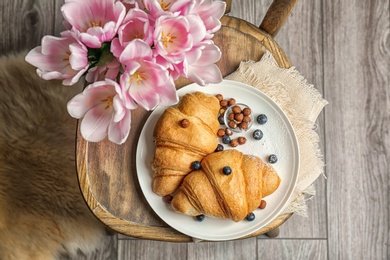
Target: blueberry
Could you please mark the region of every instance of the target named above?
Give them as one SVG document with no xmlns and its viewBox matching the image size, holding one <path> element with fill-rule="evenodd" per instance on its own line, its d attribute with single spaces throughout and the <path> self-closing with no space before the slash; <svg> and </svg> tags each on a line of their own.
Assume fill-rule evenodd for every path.
<svg viewBox="0 0 390 260">
<path fill-rule="evenodd" d="M 231 140 L 230 136 L 226 135 L 222 136 L 222 142 L 225 144 L 229 144 Z"/>
<path fill-rule="evenodd" d="M 257 118 L 257 122 L 261 125 L 265 124 L 267 121 L 267 116 L 264 114 L 260 114 Z"/>
<path fill-rule="evenodd" d="M 277 162 L 278 160 L 277 156 L 275 154 L 271 154 L 268 159 L 271 164 L 272 162 L 272 164 Z"/>
<path fill-rule="evenodd" d="M 259 129 L 256 129 L 253 133 L 253 138 L 257 140 L 261 140 L 263 136 L 263 132 Z"/>
<path fill-rule="evenodd" d="M 245 219 L 248 221 L 253 221 L 255 218 L 255 214 L 252 212 L 248 214 Z"/>
<path fill-rule="evenodd" d="M 232 169 L 228 166 L 224 166 L 222 170 L 223 174 L 228 175 L 230 175 L 232 173 Z"/>
<path fill-rule="evenodd" d="M 201 168 L 201 163 L 198 161 L 194 161 L 191 165 L 192 169 L 195 170 L 200 170 Z"/>
<path fill-rule="evenodd" d="M 201 222 L 205 219 L 205 215 L 201 214 L 202 215 L 199 215 L 195 217 L 197 221 Z"/>
<path fill-rule="evenodd" d="M 224 146 L 222 144 L 218 144 L 217 149 L 216 147 L 215 152 L 219 152 L 224 150 Z"/>
<path fill-rule="evenodd" d="M 224 120 L 224 116 L 222 115 L 221 114 L 218 118 L 218 122 L 219 120 L 220 125 L 224 125 L 225 124 Z"/>
</svg>

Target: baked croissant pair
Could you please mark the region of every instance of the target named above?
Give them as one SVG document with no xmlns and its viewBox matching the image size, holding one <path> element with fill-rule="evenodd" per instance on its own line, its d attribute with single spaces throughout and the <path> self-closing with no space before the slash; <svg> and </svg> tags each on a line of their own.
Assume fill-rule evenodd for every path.
<svg viewBox="0 0 390 260">
<path fill-rule="evenodd" d="M 247 215 L 259 206 L 261 199 L 275 191 L 279 187 L 280 179 L 274 168 L 265 164 L 259 157 L 245 155 L 236 150 L 229 150 L 218 152 L 214 152 L 218 144 L 216 133 L 220 126 L 217 117 L 220 107 L 217 97 L 199 92 L 184 95 L 177 107 L 167 109 L 159 119 L 154 130 L 154 138 L 156 149 L 152 165 L 154 173 L 153 180 L 153 191 L 161 196 L 175 193 L 171 205 L 174 210 L 187 215 L 194 216 L 202 214 L 239 221 L 243 220 Z M 201 161 L 201 170 L 192 171 L 191 164 L 196 161 Z M 223 172 L 223 167 L 229 167 L 230 175 Z"/>
</svg>

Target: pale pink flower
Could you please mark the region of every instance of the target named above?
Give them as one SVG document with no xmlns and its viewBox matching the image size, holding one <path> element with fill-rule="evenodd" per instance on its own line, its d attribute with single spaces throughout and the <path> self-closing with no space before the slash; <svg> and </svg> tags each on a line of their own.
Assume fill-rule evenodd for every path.
<svg viewBox="0 0 390 260">
<path fill-rule="evenodd" d="M 36 67 L 37 67 L 37 74 L 42 78 L 46 80 L 58 79 L 63 80 L 63 85 L 71 85 L 75 84 L 88 68 L 88 52 L 86 47 L 69 31 L 66 31 L 61 34 L 61 37 L 45 36 L 42 38 L 41 45 L 31 50 L 25 57 L 26 61 Z"/>
<path fill-rule="evenodd" d="M 204 38 L 206 34 L 205 28 L 202 25 L 200 18 L 194 15 L 184 16 L 165 15 L 157 19 L 154 34 L 155 40 L 154 44 L 157 54 L 162 56 L 169 61 L 176 64 L 183 61 L 186 52 L 192 49 L 195 44 L 200 43 Z"/>
<path fill-rule="evenodd" d="M 125 92 L 125 95 L 128 95 L 141 106 L 148 110 L 153 110 L 158 105 L 170 106 L 169 105 L 177 104 L 178 98 L 173 80 L 169 75 L 168 71 L 156 63 L 151 48 L 143 40 L 135 39 L 128 44 L 119 59 L 121 63 L 125 65 L 125 69 L 123 75 L 121 76 L 120 83 Z"/>
<path fill-rule="evenodd" d="M 118 30 L 118 37 L 113 39 L 111 46 L 111 52 L 115 55 L 113 56 L 119 57 L 126 46 L 130 42 L 135 39 L 140 39 L 144 41 L 150 46 L 152 45 L 153 41 L 153 28 L 149 22 L 149 18 L 147 13 L 141 10 L 137 9 L 131 9 L 127 14 L 121 25 Z"/>
<path fill-rule="evenodd" d="M 196 0 L 193 8 L 191 9 L 190 13 L 199 15 L 205 26 L 207 31 L 208 38 L 211 39 L 214 33 L 220 29 L 221 25 L 220 19 L 224 15 L 226 7 L 226 3 L 224 1 L 202 0 Z"/>
<path fill-rule="evenodd" d="M 87 86 L 83 92 L 77 95 L 70 100 L 67 105 L 67 108 L 70 115 L 75 118 L 82 119 L 80 129 L 82 135 L 87 141 L 96 142 L 103 140 L 108 135 L 109 140 L 117 144 L 121 144 L 125 142 L 129 134 L 131 125 L 131 110 L 136 108 L 137 106 L 134 101 L 124 98 L 122 94 L 122 90 L 117 82 L 107 79 L 104 81 L 99 81 Z"/>
<path fill-rule="evenodd" d="M 149 18 L 148 14 L 144 11 L 139 9 L 130 9 L 123 21 L 123 25 L 119 28 L 118 32 L 118 36 L 122 45 L 126 45 L 127 44 L 134 39 L 140 39 L 144 41 L 150 46 L 153 42 L 153 28 L 149 22 Z"/>
<path fill-rule="evenodd" d="M 188 78 L 199 85 L 203 86 L 209 83 L 218 83 L 222 81 L 222 77 L 221 73 L 219 69 L 215 63 L 220 59 L 221 53 L 219 49 L 216 45 L 210 44 L 204 44 L 186 53 L 186 58 L 183 65 L 185 70 L 183 72 L 184 76 Z"/>
<path fill-rule="evenodd" d="M 66 0 L 61 9 L 64 18 L 72 27 L 75 31 L 79 33 L 80 40 L 86 45 L 91 48 L 100 48 L 101 44 L 112 40 L 115 36 L 119 27 L 122 22 L 126 12 L 126 8 L 122 3 L 115 0 Z"/>
</svg>

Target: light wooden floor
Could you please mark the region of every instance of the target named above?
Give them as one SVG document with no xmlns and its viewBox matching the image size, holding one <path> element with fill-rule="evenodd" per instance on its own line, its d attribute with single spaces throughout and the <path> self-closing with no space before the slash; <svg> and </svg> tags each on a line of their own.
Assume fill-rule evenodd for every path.
<svg viewBox="0 0 390 260">
<path fill-rule="evenodd" d="M 326 168 L 327 179 L 321 178 L 316 182 L 317 195 L 309 202 L 309 218 L 294 216 L 281 228 L 280 236 L 274 240 L 261 237 L 229 242 L 190 244 L 181 244 L 139 240 L 121 236 L 108 237 L 100 251 L 86 259 L 297 259 L 390 259 L 389 187 L 390 179 L 390 48 L 390 0 L 299 0 L 289 19 L 276 38 L 296 68 L 323 93 L 329 104 L 319 118 L 319 130 Z M 1 0 L 0 5 L 0 55 L 31 48 L 40 44 L 41 37 L 46 34 L 57 35 L 62 30 L 60 12 L 61 0 Z M 262 18 L 271 0 L 233 0 L 232 15 L 240 17 L 259 25 Z"/>
</svg>

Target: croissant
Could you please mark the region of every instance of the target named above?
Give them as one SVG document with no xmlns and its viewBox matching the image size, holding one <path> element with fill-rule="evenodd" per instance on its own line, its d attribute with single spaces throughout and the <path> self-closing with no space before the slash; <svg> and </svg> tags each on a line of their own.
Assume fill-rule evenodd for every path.
<svg viewBox="0 0 390 260">
<path fill-rule="evenodd" d="M 187 94 L 181 99 L 177 107 L 167 108 L 158 120 L 154 129 L 155 154 L 152 163 L 152 168 L 154 172 L 152 188 L 157 195 L 164 196 L 173 193 L 180 185 L 183 179 L 191 170 L 191 164 L 195 161 L 200 161 L 207 155 L 215 150 L 218 144 L 217 138 L 216 134 L 219 128 L 218 114 L 220 107 L 218 99 L 214 96 L 199 92 Z"/>
<path fill-rule="evenodd" d="M 224 150 L 226 151 L 212 153 L 203 159 L 200 170 L 194 171 L 186 176 L 179 190 L 170 203 L 174 211 L 192 216 L 196 216 L 202 214 L 221 218 L 230 219 L 236 222 L 243 220 L 248 214 L 256 209 L 260 205 L 261 199 L 273 193 L 278 187 L 280 183 L 280 178 L 272 166 L 265 164 L 259 157 L 246 155 L 236 150 Z M 227 175 L 223 173 L 223 168 L 228 165 L 231 170 L 231 174 Z"/>
</svg>

